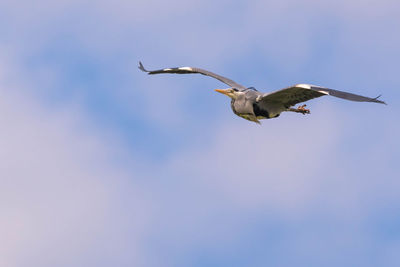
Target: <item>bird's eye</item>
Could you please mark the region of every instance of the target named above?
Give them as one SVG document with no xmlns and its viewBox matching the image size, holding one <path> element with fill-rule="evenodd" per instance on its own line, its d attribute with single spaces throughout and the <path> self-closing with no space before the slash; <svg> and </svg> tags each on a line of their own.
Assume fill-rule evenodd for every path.
<svg viewBox="0 0 400 267">
<path fill-rule="evenodd" d="M 234 90 L 232 91 L 238 92 L 239 90 L 235 88 L 231 88 Z"/>
</svg>

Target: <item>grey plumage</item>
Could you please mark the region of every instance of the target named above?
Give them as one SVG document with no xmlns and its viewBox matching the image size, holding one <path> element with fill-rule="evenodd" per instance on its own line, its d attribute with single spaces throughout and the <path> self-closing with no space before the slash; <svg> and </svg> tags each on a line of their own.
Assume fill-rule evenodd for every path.
<svg viewBox="0 0 400 267">
<path fill-rule="evenodd" d="M 233 81 L 227 78 L 203 69 L 191 67 L 184 67 L 168 68 L 150 71 L 145 69 L 142 63 L 139 61 L 139 69 L 151 75 L 154 74 L 171 73 L 178 74 L 194 74 L 196 73 L 215 78 L 231 87 L 227 89 L 216 89 L 216 91 L 225 94 L 231 98 L 231 108 L 235 114 L 248 120 L 259 123 L 259 119 L 266 119 L 278 117 L 281 112 L 288 111 L 296 112 L 304 114 L 310 113 L 309 110 L 305 109 L 305 105 L 301 106 L 296 109 L 290 108 L 295 105 L 324 95 L 329 95 L 348 100 L 362 102 L 370 102 L 386 104 L 384 101 L 378 100 L 379 96 L 375 98 L 371 98 L 359 95 L 318 86 L 309 84 L 299 84 L 273 92 L 267 93 L 261 93 L 251 87 L 248 88 Z"/>
<path fill-rule="evenodd" d="M 150 71 L 146 70 L 141 62 L 139 62 L 139 69 L 150 74 L 170 73 L 181 74 L 196 74 L 196 73 L 212 77 L 219 80 L 224 83 L 232 87 L 243 90 L 247 89 L 247 88 L 227 78 L 214 73 L 203 69 L 191 67 L 185 67 L 177 68 L 179 67 L 173 68 L 169 68 L 157 70 Z"/>
</svg>

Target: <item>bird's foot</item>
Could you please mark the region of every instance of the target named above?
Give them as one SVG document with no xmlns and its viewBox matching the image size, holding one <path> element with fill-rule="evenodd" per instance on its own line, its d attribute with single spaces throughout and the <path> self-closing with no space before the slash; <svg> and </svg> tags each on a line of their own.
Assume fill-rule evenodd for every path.
<svg viewBox="0 0 400 267">
<path fill-rule="evenodd" d="M 310 110 L 309 109 L 305 109 L 306 105 L 306 104 L 302 105 L 297 108 L 298 111 L 304 115 L 306 114 L 310 114 Z"/>
<path fill-rule="evenodd" d="M 298 113 L 302 113 L 303 115 L 308 114 L 310 114 L 310 110 L 309 109 L 305 109 L 306 105 L 305 103 L 304 105 L 302 105 L 298 107 L 295 109 L 291 108 L 290 111 L 296 112 Z"/>
</svg>

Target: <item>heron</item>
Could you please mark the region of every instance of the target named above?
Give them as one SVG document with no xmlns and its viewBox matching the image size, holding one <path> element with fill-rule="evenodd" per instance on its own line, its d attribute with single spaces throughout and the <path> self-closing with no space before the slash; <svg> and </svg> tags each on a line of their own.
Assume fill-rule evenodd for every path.
<svg viewBox="0 0 400 267">
<path fill-rule="evenodd" d="M 232 80 L 209 71 L 200 68 L 192 67 L 181 67 L 167 68 L 156 70 L 146 70 L 140 61 L 138 68 L 150 75 L 159 74 L 200 74 L 214 78 L 224 83 L 230 87 L 226 89 L 215 89 L 216 92 L 226 95 L 231 99 L 231 109 L 236 115 L 250 121 L 260 124 L 260 119 L 269 119 L 279 117 L 282 112 L 294 112 L 302 114 L 310 114 L 310 110 L 305 108 L 306 104 L 300 105 L 296 108 L 292 108 L 296 105 L 312 99 L 327 95 L 336 97 L 352 101 L 363 102 L 371 102 L 375 103 L 386 104 L 385 102 L 377 99 L 382 95 L 372 98 L 346 92 L 327 88 L 315 85 L 302 83 L 298 84 L 279 90 L 267 93 L 260 92 L 253 87 L 246 87 Z"/>
</svg>

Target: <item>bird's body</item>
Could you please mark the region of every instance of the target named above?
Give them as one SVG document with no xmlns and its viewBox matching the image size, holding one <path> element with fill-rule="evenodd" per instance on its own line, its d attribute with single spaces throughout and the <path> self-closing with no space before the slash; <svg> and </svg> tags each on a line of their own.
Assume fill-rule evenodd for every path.
<svg viewBox="0 0 400 267">
<path fill-rule="evenodd" d="M 139 61 L 139 69 L 150 74 L 172 73 L 183 74 L 197 73 L 215 78 L 232 87 L 225 89 L 216 89 L 216 91 L 231 97 L 231 108 L 235 114 L 245 119 L 258 123 L 260 119 L 268 119 L 278 117 L 282 112 L 287 111 L 296 112 L 304 114 L 310 113 L 309 110 L 305 109 L 305 105 L 299 107 L 295 109 L 291 107 L 299 103 L 315 98 L 326 95 L 330 95 L 348 100 L 362 102 L 372 102 L 386 104 L 386 103 L 376 98 L 371 98 L 363 96 L 309 84 L 299 84 L 270 93 L 262 93 L 251 87 L 247 88 L 229 79 L 211 72 L 202 69 L 190 67 L 169 68 L 151 71 L 146 70 Z"/>
<path fill-rule="evenodd" d="M 236 92 L 237 98 L 231 98 L 231 106 L 233 113 L 245 119 L 256 122 L 259 122 L 260 119 L 267 119 L 279 116 L 280 112 L 282 112 L 278 106 L 274 105 L 269 106 L 268 108 L 260 106 L 257 100 L 262 97 L 262 93 L 259 92 L 252 88 L 248 88 L 248 89 L 241 92 Z"/>
</svg>

